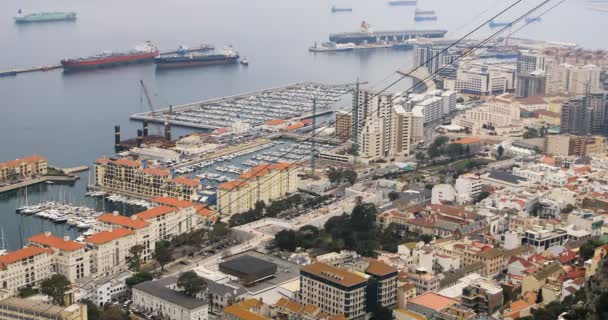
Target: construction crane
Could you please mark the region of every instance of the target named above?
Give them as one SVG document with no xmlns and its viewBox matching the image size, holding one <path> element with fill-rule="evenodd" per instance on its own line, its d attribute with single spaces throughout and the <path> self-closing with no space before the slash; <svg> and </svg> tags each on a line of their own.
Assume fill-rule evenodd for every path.
<svg viewBox="0 0 608 320">
<path fill-rule="evenodd" d="M 150 115 L 153 116 L 156 114 L 150 95 L 146 86 L 142 79 L 141 81 L 140 79 L 141 90 L 140 97 L 140 109 L 143 104 L 143 97 L 145 96 L 148 106 L 149 112 L 150 110 Z M 159 126 L 155 126 L 156 128 L 157 134 L 160 136 L 162 134 Z"/>
</svg>

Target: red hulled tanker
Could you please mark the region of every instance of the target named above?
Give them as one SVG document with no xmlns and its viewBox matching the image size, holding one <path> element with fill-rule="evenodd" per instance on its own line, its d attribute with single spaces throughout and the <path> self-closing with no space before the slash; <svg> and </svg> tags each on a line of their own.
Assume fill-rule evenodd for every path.
<svg viewBox="0 0 608 320">
<path fill-rule="evenodd" d="M 116 53 L 110 52 L 106 52 L 93 56 L 70 59 L 64 59 L 60 61 L 65 70 L 85 69 L 87 68 L 104 67 L 137 62 L 149 60 L 152 61 L 154 57 L 159 56 L 159 50 L 150 42 L 146 42 L 146 43 L 138 46 L 133 50 L 125 52 L 120 52 Z"/>
</svg>

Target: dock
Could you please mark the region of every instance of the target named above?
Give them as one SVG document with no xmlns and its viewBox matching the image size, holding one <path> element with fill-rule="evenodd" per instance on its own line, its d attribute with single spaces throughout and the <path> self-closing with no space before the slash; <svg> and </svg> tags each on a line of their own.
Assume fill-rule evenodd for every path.
<svg viewBox="0 0 608 320">
<path fill-rule="evenodd" d="M 62 168 L 62 170 L 65 174 L 70 175 L 74 173 L 86 171 L 88 171 L 90 167 L 82 165 L 84 166 L 80 166 L 69 168 Z"/>
<path fill-rule="evenodd" d="M 258 126 L 269 120 L 281 119 L 285 120 L 303 116 L 311 113 L 313 97 L 317 102 L 317 114 L 321 114 L 331 110 L 331 106 L 340 100 L 343 95 L 351 91 L 353 85 L 330 85 L 311 82 L 307 82 L 261 90 L 252 92 L 209 100 L 196 102 L 155 111 L 133 114 L 130 118 L 134 120 L 144 120 L 157 123 L 165 123 L 185 127 L 212 130 L 233 126 L 237 121 L 251 126 Z"/>
<path fill-rule="evenodd" d="M 47 65 L 45 66 L 41 66 L 26 68 L 18 68 L 2 71 L 0 71 L 0 77 L 15 76 L 22 73 L 28 73 L 42 71 L 49 71 L 62 68 L 62 66 L 60 65 Z"/>
<path fill-rule="evenodd" d="M 78 180 L 79 176 L 72 176 L 69 175 L 65 176 L 43 176 L 35 178 L 22 181 L 12 184 L 0 187 L 0 193 L 6 192 L 23 188 L 29 186 L 41 183 L 44 183 L 48 181 L 55 182 L 73 182 Z"/>
</svg>

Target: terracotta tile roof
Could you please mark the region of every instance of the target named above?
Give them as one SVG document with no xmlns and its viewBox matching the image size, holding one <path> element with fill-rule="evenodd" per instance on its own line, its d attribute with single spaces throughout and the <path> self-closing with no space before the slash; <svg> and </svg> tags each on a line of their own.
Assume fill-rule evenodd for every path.
<svg viewBox="0 0 608 320">
<path fill-rule="evenodd" d="M 110 162 L 111 162 L 111 160 L 107 158 L 103 157 L 105 158 L 100 158 L 95 161 L 98 164 L 106 164 Z"/>
<path fill-rule="evenodd" d="M 235 181 L 231 181 L 223 183 L 218 186 L 219 189 L 228 191 L 241 187 L 245 187 L 249 184 L 247 182 L 240 180 L 233 180 Z"/>
<path fill-rule="evenodd" d="M 113 162 L 115 163 L 115 164 L 123 166 L 134 167 L 140 167 L 141 163 L 138 161 L 128 158 L 121 158 Z"/>
<path fill-rule="evenodd" d="M 530 105 L 547 104 L 547 103 L 542 97 L 536 96 L 529 96 L 529 97 L 518 99 L 518 102 L 523 105 Z"/>
<path fill-rule="evenodd" d="M 146 220 L 154 218 L 163 215 L 175 212 L 177 211 L 175 208 L 166 206 L 160 206 L 158 207 L 152 208 L 142 212 L 136 214 L 135 216 L 144 220 Z"/>
<path fill-rule="evenodd" d="M 413 303 L 437 311 L 439 311 L 445 308 L 453 305 L 458 303 L 458 301 L 448 297 L 432 292 L 427 292 L 408 301 L 408 304 Z"/>
<path fill-rule="evenodd" d="M 121 215 L 116 215 L 109 213 L 101 216 L 97 217 L 97 220 L 107 223 L 118 225 L 131 229 L 139 229 L 147 227 L 150 224 L 146 221 L 142 220 L 136 216 L 129 217 Z"/>
<path fill-rule="evenodd" d="M 48 160 L 47 159 L 41 156 L 36 155 L 32 155 L 30 156 L 18 159 L 12 160 L 6 162 L 0 163 L 0 167 L 5 167 L 12 168 L 20 166 L 22 164 L 29 164 L 36 163 L 42 161 L 46 162 Z"/>
<path fill-rule="evenodd" d="M 243 308 L 236 305 L 233 305 L 226 307 L 223 309 L 224 313 L 231 315 L 233 319 L 248 320 L 267 320 L 271 319 L 257 314 L 248 310 Z"/>
<path fill-rule="evenodd" d="M 327 320 L 347 320 L 347 318 L 342 314 L 337 314 L 339 315 L 335 315 L 328 318 Z"/>
<path fill-rule="evenodd" d="M 134 234 L 134 232 L 130 230 L 122 228 L 118 228 L 111 231 L 103 231 L 92 235 L 85 239 L 86 243 L 99 244 L 103 244 L 123 237 Z"/>
<path fill-rule="evenodd" d="M 315 262 L 315 263 L 308 265 L 301 269 L 303 271 L 325 279 L 330 281 L 336 283 L 349 287 L 365 282 L 366 280 L 365 278 L 357 274 L 347 270 L 331 266 L 324 263 L 319 262 Z"/>
<path fill-rule="evenodd" d="M 10 252 L 5 255 L 0 256 L 0 265 L 5 266 L 40 254 L 47 253 L 53 253 L 52 249 L 38 247 L 36 246 L 30 246 L 14 251 Z"/>
<path fill-rule="evenodd" d="M 280 119 L 271 119 L 273 120 L 268 120 L 263 123 L 266 125 L 280 125 L 285 123 L 287 121 Z"/>
<path fill-rule="evenodd" d="M 468 137 L 470 138 L 466 138 L 460 139 L 454 142 L 456 144 L 465 144 L 480 143 L 481 141 L 481 139 L 477 137 Z"/>
<path fill-rule="evenodd" d="M 184 177 L 177 177 L 171 180 L 175 183 L 184 185 L 192 187 L 196 187 L 200 185 L 200 182 L 197 180 Z"/>
<path fill-rule="evenodd" d="M 395 273 L 395 277 L 398 270 L 393 267 L 387 264 L 386 263 L 375 259 L 370 258 L 366 260 L 369 262 L 367 263 L 369 263 L 365 271 L 367 273 L 380 276 L 384 276 L 393 273 Z"/>
<path fill-rule="evenodd" d="M 144 173 L 151 175 L 163 177 L 167 177 L 170 176 L 170 172 L 167 170 L 156 168 L 151 167 L 143 170 Z"/>
<path fill-rule="evenodd" d="M 241 179 L 251 179 L 251 178 L 264 176 L 273 170 L 283 170 L 287 169 L 293 165 L 292 163 L 284 162 L 278 162 L 278 163 L 258 165 L 243 173 L 240 176 Z"/>
<path fill-rule="evenodd" d="M 211 221 L 215 222 L 217 221 L 217 217 L 214 211 L 202 205 L 197 205 L 196 208 L 196 214 L 202 216 L 210 218 Z"/>
<path fill-rule="evenodd" d="M 162 205 L 175 207 L 180 208 L 186 208 L 191 206 L 194 204 L 190 201 L 185 200 L 181 200 L 173 197 L 157 197 L 152 199 L 151 200 L 151 201 Z"/>
<path fill-rule="evenodd" d="M 66 240 L 62 238 L 48 234 L 42 233 L 29 238 L 28 241 L 39 244 L 45 246 L 58 249 L 64 251 L 75 251 L 85 247 L 85 245 L 74 241 Z"/>
<path fill-rule="evenodd" d="M 535 110 L 534 113 L 537 117 L 543 115 L 541 116 L 545 116 L 555 118 L 559 118 L 561 117 L 559 113 L 554 112 L 546 110 Z"/>
<path fill-rule="evenodd" d="M 305 306 L 297 302 L 285 298 L 281 298 L 274 304 L 282 308 L 288 309 L 292 312 L 297 313 L 299 314 L 303 312 L 304 307 Z"/>
</svg>

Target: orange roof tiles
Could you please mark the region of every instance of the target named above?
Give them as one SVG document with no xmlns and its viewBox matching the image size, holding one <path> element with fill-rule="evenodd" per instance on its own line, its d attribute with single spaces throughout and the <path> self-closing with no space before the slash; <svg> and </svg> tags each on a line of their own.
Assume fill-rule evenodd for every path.
<svg viewBox="0 0 608 320">
<path fill-rule="evenodd" d="M 152 208 L 142 212 L 136 214 L 137 217 L 146 220 L 170 213 L 176 212 L 176 209 L 172 207 L 165 206 L 162 206 L 158 207 Z"/>
<path fill-rule="evenodd" d="M 453 143 L 457 144 L 467 144 L 480 143 L 481 141 L 481 139 L 477 137 L 468 137 L 470 138 L 465 138 L 458 140 Z"/>
<path fill-rule="evenodd" d="M 343 285 L 349 287 L 365 282 L 366 280 L 365 278 L 357 274 L 347 270 L 331 266 L 324 263 L 319 262 L 315 262 L 315 263 L 308 265 L 301 269 L 303 271 L 325 279 L 329 281 Z"/>
<path fill-rule="evenodd" d="M 173 197 L 157 197 L 152 199 L 151 200 L 151 201 L 162 205 L 175 207 L 180 208 L 186 208 L 191 206 L 194 204 L 190 201 L 185 200 L 181 200 Z"/>
<path fill-rule="evenodd" d="M 122 228 L 118 228 L 111 231 L 103 231 L 92 235 L 85 239 L 86 243 L 99 244 L 103 244 L 123 237 L 134 234 L 134 232 L 130 230 Z"/>
<path fill-rule="evenodd" d="M 166 177 L 170 175 L 170 172 L 167 170 L 165 170 L 157 168 L 150 167 L 143 170 L 144 173 L 151 175 L 163 177 Z"/>
<path fill-rule="evenodd" d="M 448 297 L 432 292 L 427 292 L 408 301 L 408 304 L 413 303 L 438 311 L 458 303 L 458 301 Z"/>
<path fill-rule="evenodd" d="M 116 215 L 110 213 L 97 217 L 97 220 L 108 223 L 122 226 L 131 229 L 140 229 L 148 226 L 150 224 L 146 221 L 142 220 L 138 217 L 135 216 L 129 217 L 121 215 Z"/>
<path fill-rule="evenodd" d="M 20 165 L 25 163 L 30 164 L 42 161 L 46 162 L 48 160 L 47 159 L 41 156 L 36 155 L 32 155 L 23 158 L 12 160 L 5 162 L 0 163 L 0 167 L 7 167 L 12 168 L 20 166 Z"/>
<path fill-rule="evenodd" d="M 300 122 L 297 122 L 291 125 L 287 126 L 286 130 L 295 130 L 301 128 L 305 126 L 304 123 Z"/>
<path fill-rule="evenodd" d="M 35 246 L 26 247 L 12 252 L 10 252 L 5 255 L 0 256 L 0 265 L 6 265 L 21 261 L 21 260 L 41 254 L 46 253 L 52 253 L 52 249 L 43 248 Z"/>
<path fill-rule="evenodd" d="M 115 164 L 123 166 L 134 167 L 138 167 L 142 164 L 139 161 L 133 160 L 129 158 L 121 158 L 113 162 L 115 163 Z"/>
<path fill-rule="evenodd" d="M 369 259 L 367 260 L 369 264 L 368 265 L 365 271 L 367 273 L 380 276 L 384 276 L 393 273 L 397 273 L 397 269 L 381 261 L 374 259 Z"/>
<path fill-rule="evenodd" d="M 280 119 L 274 119 L 272 120 L 268 120 L 264 122 L 265 125 L 269 125 L 271 126 L 284 124 L 287 121 Z"/>
<path fill-rule="evenodd" d="M 529 96 L 529 97 L 518 99 L 518 102 L 523 105 L 532 105 L 547 104 L 547 103 L 542 97 L 536 96 Z"/>
<path fill-rule="evenodd" d="M 177 177 L 171 180 L 175 183 L 186 185 L 192 187 L 196 187 L 200 184 L 198 180 L 188 178 L 184 177 Z"/>
<path fill-rule="evenodd" d="M 29 238 L 28 241 L 50 247 L 58 249 L 64 251 L 75 251 L 85 247 L 85 245 L 74 241 L 66 240 L 62 238 L 48 234 L 42 233 Z"/>
<path fill-rule="evenodd" d="M 264 320 L 271 319 L 266 317 L 262 316 L 243 308 L 236 305 L 233 305 L 226 307 L 223 309 L 224 313 L 231 315 L 232 317 L 236 319 L 247 320 Z"/>
<path fill-rule="evenodd" d="M 245 187 L 249 184 L 247 182 L 239 180 L 233 180 L 235 181 L 231 181 L 223 183 L 218 186 L 219 189 L 228 191 L 241 187 Z"/>
<path fill-rule="evenodd" d="M 214 222 L 217 221 L 217 217 L 214 212 L 210 209 L 204 206 L 200 205 L 199 204 L 196 208 L 196 214 L 210 218 L 210 220 Z"/>
<path fill-rule="evenodd" d="M 98 164 L 106 164 L 112 161 L 108 158 L 103 157 L 105 158 L 100 158 L 95 161 Z"/>
</svg>

